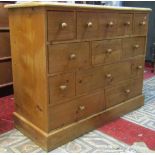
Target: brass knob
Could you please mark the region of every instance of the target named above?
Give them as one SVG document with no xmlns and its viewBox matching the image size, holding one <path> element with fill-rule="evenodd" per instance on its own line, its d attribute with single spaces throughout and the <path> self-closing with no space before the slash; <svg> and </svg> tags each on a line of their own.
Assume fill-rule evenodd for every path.
<svg viewBox="0 0 155 155">
<path fill-rule="evenodd" d="M 126 89 L 125 92 L 125 93 L 129 94 L 131 92 L 130 89 Z"/>
<path fill-rule="evenodd" d="M 140 47 L 137 43 L 135 46 L 134 44 L 134 48 L 139 48 Z"/>
<path fill-rule="evenodd" d="M 137 68 L 138 69 L 142 69 L 143 68 L 140 64 Z"/>
<path fill-rule="evenodd" d="M 66 90 L 67 88 L 67 86 L 65 85 L 61 85 L 60 88 L 62 90 Z"/>
<path fill-rule="evenodd" d="M 114 24 L 111 20 L 108 24 L 108 26 L 113 26 Z"/>
<path fill-rule="evenodd" d="M 107 49 L 107 53 L 109 53 L 109 55 L 112 51 L 112 49 Z"/>
<path fill-rule="evenodd" d="M 131 24 L 130 21 L 128 21 L 124 23 L 127 27 L 128 26 Z"/>
<path fill-rule="evenodd" d="M 88 22 L 87 25 L 88 27 L 92 27 L 93 23 L 92 25 L 92 22 Z"/>
<path fill-rule="evenodd" d="M 113 76 L 111 74 L 107 74 L 106 76 L 107 78 L 111 78 Z"/>
<path fill-rule="evenodd" d="M 145 25 L 146 23 L 147 22 L 143 21 L 138 24 L 142 25 Z"/>
<path fill-rule="evenodd" d="M 71 54 L 70 57 L 71 60 L 76 59 L 76 54 Z"/>
<path fill-rule="evenodd" d="M 67 23 L 63 22 L 62 24 L 61 22 L 61 27 L 64 28 L 66 28 L 67 27 Z"/>
<path fill-rule="evenodd" d="M 79 107 L 81 111 L 85 110 L 85 106 L 81 106 Z"/>
</svg>

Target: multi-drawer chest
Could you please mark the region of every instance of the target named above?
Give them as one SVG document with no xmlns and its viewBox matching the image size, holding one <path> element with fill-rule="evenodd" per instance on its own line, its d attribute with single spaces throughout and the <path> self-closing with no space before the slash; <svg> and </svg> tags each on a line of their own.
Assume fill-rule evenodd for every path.
<svg viewBox="0 0 155 155">
<path fill-rule="evenodd" d="M 16 109 L 14 114 L 16 128 L 32 139 L 43 148 L 48 151 L 57 147 L 75 138 L 100 126 L 104 123 L 120 116 L 142 106 L 144 102 L 144 98 L 142 94 L 143 76 L 143 72 L 146 42 L 148 23 L 148 13 L 152 10 L 143 8 L 123 8 L 99 6 L 49 3 L 41 3 L 33 2 L 6 6 L 9 10 L 9 17 L 11 32 L 11 45 L 13 61 L 13 73 Z"/>
</svg>

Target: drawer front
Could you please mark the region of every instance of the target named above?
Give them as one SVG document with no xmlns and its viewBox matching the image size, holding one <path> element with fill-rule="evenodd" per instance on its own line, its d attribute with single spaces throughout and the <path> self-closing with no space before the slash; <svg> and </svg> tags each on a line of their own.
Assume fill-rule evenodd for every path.
<svg viewBox="0 0 155 155">
<path fill-rule="evenodd" d="M 148 26 L 148 15 L 146 14 L 135 14 L 134 19 L 134 34 L 139 35 L 146 35 Z"/>
<path fill-rule="evenodd" d="M 138 79 L 131 80 L 125 81 L 120 83 L 116 86 L 108 88 L 105 89 L 106 103 L 106 108 L 108 108 L 112 106 L 116 105 L 127 100 L 131 98 L 139 95 L 142 94 L 143 80 L 138 78 Z"/>
<path fill-rule="evenodd" d="M 146 38 L 144 37 L 133 37 L 131 38 L 124 38 L 122 41 L 123 52 L 122 57 L 124 58 L 135 57 L 133 56 L 144 55 L 145 53 L 145 46 Z"/>
<path fill-rule="evenodd" d="M 117 20 L 118 24 L 118 28 L 117 31 L 119 36 L 130 35 L 132 34 L 133 28 L 133 15 L 131 14 L 118 14 L 118 22 Z"/>
<path fill-rule="evenodd" d="M 78 119 L 86 118 L 87 117 L 99 112 L 103 111 L 105 108 L 105 103 L 104 92 L 101 92 L 91 95 L 79 98 L 77 102 L 78 108 Z"/>
<path fill-rule="evenodd" d="M 12 82 L 12 66 L 11 68 L 12 64 L 11 66 L 11 61 L 4 61 L 0 62 L 0 85 L 6 84 Z"/>
<path fill-rule="evenodd" d="M 97 89 L 104 87 L 104 72 L 103 67 L 99 67 L 95 68 L 84 70 L 77 72 L 76 81 L 76 91 L 77 95 L 88 93 Z"/>
<path fill-rule="evenodd" d="M 8 14 L 8 10 L 4 8 L 4 5 L 7 5 L 5 4 L 0 4 L 0 27 L 8 27 L 9 23 Z"/>
<path fill-rule="evenodd" d="M 115 62 L 119 61 L 121 56 L 122 50 L 121 39 L 115 39 L 111 40 L 97 41 L 92 42 L 92 61 L 93 65 L 102 64 L 106 64 Z"/>
<path fill-rule="evenodd" d="M 75 77 L 73 73 L 65 73 L 67 74 L 62 74 L 54 76 L 49 78 L 49 82 L 50 96 L 50 104 L 54 105 L 62 101 L 64 101 L 75 96 Z"/>
<path fill-rule="evenodd" d="M 10 50 L 10 39 L 9 32 L 0 32 L 0 58 L 7 57 L 11 55 Z"/>
<path fill-rule="evenodd" d="M 128 79 L 131 75 L 131 62 L 129 61 L 125 61 L 127 62 L 123 62 L 115 64 L 107 65 L 104 67 L 105 79 L 105 86 L 109 86 L 117 83 L 124 80 Z"/>
<path fill-rule="evenodd" d="M 50 45 L 49 48 L 49 73 L 62 72 L 67 71 L 71 71 L 75 69 L 81 69 L 89 67 L 90 61 L 89 54 L 90 56 L 89 49 L 89 44 L 86 42 L 82 42 L 84 43 L 78 43 L 60 44 Z"/>
<path fill-rule="evenodd" d="M 132 76 L 137 78 L 137 77 L 141 78 L 139 77 L 143 77 L 144 71 L 144 65 L 145 57 L 143 56 L 140 56 L 136 57 L 131 60 L 132 68 Z"/>
<path fill-rule="evenodd" d="M 76 23 L 75 17 L 75 13 L 73 12 L 67 12 L 63 11 L 65 12 L 60 11 L 62 12 L 56 11 L 48 11 L 48 33 L 47 31 L 48 35 L 48 41 L 53 41 L 68 40 L 75 39 L 76 31 L 76 27 L 75 23 Z"/>
<path fill-rule="evenodd" d="M 90 13 L 78 12 L 77 15 L 77 38 L 80 39 L 92 39 L 99 38 L 100 33 L 99 32 L 98 14 L 96 13 Z"/>
<path fill-rule="evenodd" d="M 60 104 L 50 108 L 49 117 L 49 126 L 50 130 L 62 127 L 68 124 L 75 122 L 77 119 L 77 104 L 74 102 L 69 102 L 61 104 Z"/>
</svg>

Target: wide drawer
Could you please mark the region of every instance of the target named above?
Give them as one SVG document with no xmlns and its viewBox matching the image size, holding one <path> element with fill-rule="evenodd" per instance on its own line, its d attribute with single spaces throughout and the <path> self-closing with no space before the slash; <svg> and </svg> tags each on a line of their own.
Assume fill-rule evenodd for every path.
<svg viewBox="0 0 155 155">
<path fill-rule="evenodd" d="M 50 104 L 54 105 L 62 101 L 63 101 L 67 100 L 75 96 L 75 77 L 73 73 L 65 73 L 67 74 L 62 74 L 53 76 L 49 78 L 49 82 L 50 98 Z"/>
<path fill-rule="evenodd" d="M 92 44 L 92 64 L 94 65 L 103 64 L 107 64 L 119 61 L 121 57 L 122 52 L 122 48 L 121 39 L 112 39 L 114 40 L 109 40 L 97 41 L 93 41 Z"/>
<path fill-rule="evenodd" d="M 9 32 L 7 32 L 3 31 L 5 32 L 0 32 L 0 58 L 7 57 L 9 57 L 11 55 L 10 50 L 10 37 Z"/>
<path fill-rule="evenodd" d="M 8 61 L 1 61 L 0 64 L 0 85 L 7 84 L 11 82 L 12 82 L 12 72 L 11 61 L 10 60 Z"/>
<path fill-rule="evenodd" d="M 131 98 L 139 95 L 142 94 L 143 81 L 142 78 L 134 79 L 126 81 L 124 81 L 115 86 L 111 87 L 105 89 L 106 104 L 106 108 L 108 108 L 118 104 L 127 100 Z"/>
<path fill-rule="evenodd" d="M 105 77 L 104 75 L 105 86 L 109 86 L 124 80 L 128 79 L 131 75 L 131 62 L 129 61 L 124 61 L 126 62 L 121 62 L 109 65 L 106 65 L 104 68 L 104 69 Z"/>
<path fill-rule="evenodd" d="M 122 41 L 123 54 L 122 55 L 123 58 L 127 58 L 136 56 L 140 55 L 144 55 L 145 53 L 145 46 L 146 38 L 144 37 L 132 37 L 128 38 L 124 38 Z"/>
<path fill-rule="evenodd" d="M 89 56 L 90 56 L 89 44 L 88 42 L 84 42 L 82 43 L 71 43 L 61 44 L 49 45 L 48 49 L 49 65 L 49 73 L 62 72 L 67 71 L 71 71 L 75 69 L 80 69 L 87 68 L 90 64 L 90 60 Z"/>
<path fill-rule="evenodd" d="M 147 34 L 148 22 L 148 15 L 146 14 L 135 14 L 134 17 L 134 34 L 137 35 L 146 35 Z"/>
<path fill-rule="evenodd" d="M 8 10 L 4 8 L 4 5 L 6 5 L 6 3 L 2 4 L 0 4 L 0 27 L 8 27 L 9 23 L 8 14 Z"/>
<path fill-rule="evenodd" d="M 47 28 L 48 26 L 47 31 L 48 41 L 53 41 L 68 40 L 75 39 L 76 33 L 76 24 L 75 26 L 76 22 L 75 14 L 74 12 L 64 11 L 58 12 L 60 11 L 48 11 L 47 14 Z"/>
</svg>

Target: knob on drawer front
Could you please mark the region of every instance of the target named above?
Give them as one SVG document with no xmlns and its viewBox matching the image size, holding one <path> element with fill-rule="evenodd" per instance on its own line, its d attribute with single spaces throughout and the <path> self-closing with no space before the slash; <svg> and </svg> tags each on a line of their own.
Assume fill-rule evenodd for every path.
<svg viewBox="0 0 155 155">
<path fill-rule="evenodd" d="M 93 26 L 92 22 L 88 22 L 87 25 L 87 27 L 92 27 Z"/>
<path fill-rule="evenodd" d="M 69 56 L 70 60 L 76 59 L 76 54 L 72 54 Z"/>
<path fill-rule="evenodd" d="M 140 47 L 137 43 L 135 46 L 134 44 L 134 48 L 136 48 L 136 49 Z"/>
<path fill-rule="evenodd" d="M 61 22 L 61 28 L 66 28 L 67 27 L 67 23 L 63 22 L 62 24 Z"/>
<path fill-rule="evenodd" d="M 85 110 L 85 106 L 81 106 L 78 108 L 82 111 Z"/>
<path fill-rule="evenodd" d="M 130 21 L 128 21 L 124 23 L 125 26 L 129 26 L 131 24 Z"/>
<path fill-rule="evenodd" d="M 131 92 L 130 89 L 126 89 L 125 92 L 127 94 L 129 94 Z"/>
<path fill-rule="evenodd" d="M 111 78 L 113 76 L 110 74 L 106 74 L 107 79 L 108 78 Z"/>
<path fill-rule="evenodd" d="M 60 88 L 61 91 L 62 89 L 62 91 L 67 89 L 67 85 L 62 85 L 58 88 Z"/>
<path fill-rule="evenodd" d="M 112 21 L 111 20 L 108 24 L 108 26 L 112 27 L 113 25 L 114 27 L 114 22 Z"/>
<path fill-rule="evenodd" d="M 141 70 L 143 67 L 144 66 L 141 65 L 137 66 L 137 69 Z"/>
<path fill-rule="evenodd" d="M 109 48 L 110 49 L 108 49 L 105 51 L 109 54 L 112 53 L 113 50 Z"/>
<path fill-rule="evenodd" d="M 145 23 L 147 22 L 143 21 L 138 24 L 142 26 L 145 25 L 147 24 Z"/>
</svg>

